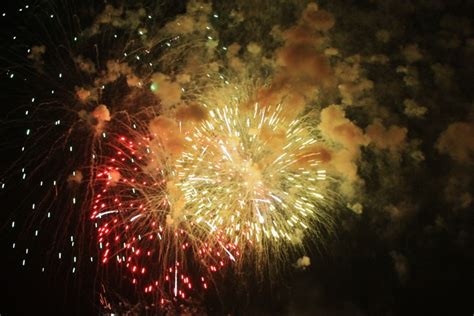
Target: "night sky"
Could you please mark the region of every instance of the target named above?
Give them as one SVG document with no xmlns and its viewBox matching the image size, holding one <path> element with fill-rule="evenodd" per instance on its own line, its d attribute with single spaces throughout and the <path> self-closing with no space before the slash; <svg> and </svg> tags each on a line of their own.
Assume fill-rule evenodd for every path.
<svg viewBox="0 0 474 316">
<path fill-rule="evenodd" d="M 474 311 L 474 189 L 474 0 L 420 0 L 312 1 L 286 0 L 189 1 L 173 0 L 137 1 L 48 0 L 20 1 L 6 0 L 0 4 L 0 155 L 0 222 L 1 276 L 0 315 L 326 315 L 330 316 L 427 315 L 472 315 Z"/>
</svg>

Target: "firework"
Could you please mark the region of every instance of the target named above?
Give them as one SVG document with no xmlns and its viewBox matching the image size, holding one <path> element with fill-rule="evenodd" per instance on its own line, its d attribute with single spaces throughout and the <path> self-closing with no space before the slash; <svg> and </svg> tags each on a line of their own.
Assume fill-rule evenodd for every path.
<svg viewBox="0 0 474 316">
<path fill-rule="evenodd" d="M 97 228 L 97 239 L 101 255 L 101 263 L 108 264 L 112 260 L 125 272 L 132 285 L 146 293 L 153 294 L 163 304 L 173 298 L 185 299 L 192 291 L 208 289 L 211 276 L 228 262 L 225 257 L 220 255 L 221 248 L 196 239 L 191 221 L 184 220 L 179 223 L 173 223 L 170 214 L 174 213 L 179 204 L 175 192 L 175 188 L 170 175 L 175 172 L 162 147 L 149 137 L 144 136 L 146 132 L 130 128 L 125 131 L 128 136 L 110 136 L 109 148 L 103 148 L 104 155 L 98 158 L 96 178 L 93 182 L 96 193 L 93 204 L 91 218 Z M 230 254 L 233 250 L 229 244 L 229 250 L 225 250 Z"/>
<path fill-rule="evenodd" d="M 305 239 L 318 240 L 321 231 L 331 227 L 332 219 L 326 199 L 326 171 L 320 164 L 325 158 L 313 110 L 306 112 L 306 97 L 297 88 L 295 96 L 288 92 L 294 88 L 294 78 L 285 78 L 286 88 L 272 90 L 272 81 L 276 71 L 269 61 L 251 74 L 262 47 L 254 43 L 248 48 L 249 54 L 245 64 L 237 55 L 239 45 L 224 46 L 219 44 L 212 21 L 218 24 L 219 15 L 213 13 L 209 4 L 190 1 L 185 14 L 157 29 L 153 16 L 160 8 L 118 8 L 108 5 L 94 18 L 86 29 L 60 29 L 61 36 L 68 35 L 67 58 L 51 47 L 64 38 L 51 38 L 49 45 L 35 45 L 27 51 L 27 57 L 40 79 L 55 77 L 47 97 L 42 94 L 32 100 L 39 126 L 37 135 L 55 136 L 42 131 L 45 127 L 61 129 L 37 170 L 44 170 L 67 153 L 69 158 L 48 175 L 54 179 L 54 192 L 40 203 L 44 209 L 55 203 L 61 208 L 63 199 L 69 203 L 57 226 L 62 227 L 61 221 L 77 226 L 70 242 L 89 240 L 93 236 L 98 247 L 98 260 L 90 255 L 90 261 L 120 272 L 108 278 L 127 279 L 136 290 L 158 299 L 161 304 L 186 298 L 194 293 L 208 289 L 218 272 L 230 271 L 233 276 L 241 272 L 243 266 L 256 271 L 276 270 L 287 263 L 290 254 L 301 254 L 305 246 Z M 314 88 L 314 76 L 307 76 L 313 81 L 301 84 L 305 89 Z M 266 89 L 272 92 L 263 97 L 255 97 Z M 61 69 L 53 68 L 56 59 L 61 61 Z M 73 258 L 75 272 L 79 249 Z M 32 148 L 27 153 L 36 157 L 36 148 Z M 27 128 L 27 137 L 35 132 Z M 58 251 L 60 260 L 65 255 Z"/>
<path fill-rule="evenodd" d="M 324 197 L 325 186 L 320 183 L 326 179 L 326 171 L 320 165 L 321 160 L 317 133 L 311 125 L 311 115 L 303 115 L 293 119 L 286 117 L 281 105 L 271 106 L 264 106 L 254 103 L 252 108 L 244 107 L 236 100 L 223 107 L 208 107 L 209 113 L 208 119 L 198 124 L 184 139 L 187 144 L 176 164 L 175 174 L 178 191 L 185 203 L 171 216 L 194 222 L 193 233 L 199 240 L 222 245 L 223 240 L 237 246 L 246 257 L 255 259 L 254 268 L 258 268 L 262 262 L 268 265 L 277 258 L 284 258 L 289 248 L 297 248 L 302 242 L 303 236 L 317 236 L 321 226 L 326 227 L 331 223 L 331 217 L 326 211 Z"/>
</svg>

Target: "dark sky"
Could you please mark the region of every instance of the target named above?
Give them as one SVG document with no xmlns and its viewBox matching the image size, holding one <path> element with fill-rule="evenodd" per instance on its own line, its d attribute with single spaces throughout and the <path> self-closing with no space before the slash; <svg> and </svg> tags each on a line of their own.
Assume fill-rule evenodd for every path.
<svg viewBox="0 0 474 316">
<path fill-rule="evenodd" d="M 402 1 L 390 0 L 352 1 L 318 1 L 319 9 L 305 1 L 266 0 L 212 1 L 209 12 L 199 11 L 197 2 L 177 1 L 10 1 L 0 4 L 1 45 L 0 58 L 0 181 L 6 188 L 0 190 L 1 282 L 0 315 L 104 315 L 100 300 L 104 294 L 115 312 L 175 315 L 170 311 L 150 309 L 151 301 L 136 294 L 116 268 L 98 266 L 95 233 L 88 211 L 92 202 L 90 185 L 72 185 L 69 176 L 74 168 L 86 170 L 95 131 L 120 131 L 118 123 L 95 113 L 96 105 L 105 104 L 107 111 L 142 116 L 134 105 L 141 102 L 161 115 L 193 99 L 193 93 L 205 95 L 212 84 L 189 60 L 197 55 L 195 63 L 240 83 L 252 78 L 248 91 L 265 82 L 267 97 L 287 95 L 297 113 L 299 100 L 303 99 L 305 108 L 316 111 L 312 123 L 323 143 L 322 152 L 327 153 L 326 168 L 330 176 L 328 208 L 333 221 L 332 232 L 323 230 L 321 237 L 305 237 L 303 252 L 282 251 L 282 258 L 268 258 L 275 266 L 249 262 L 237 273 L 225 268 L 216 279 L 214 288 L 176 305 L 177 314 L 242 315 L 470 315 L 474 313 L 474 220 L 472 175 L 474 171 L 474 42 L 473 1 Z M 158 93 L 138 92 L 134 79 L 160 83 Z M 106 66 L 109 60 L 119 60 L 129 66 L 115 72 Z M 123 53 L 148 48 L 140 61 Z M 107 3 L 124 11 L 104 15 Z M 311 259 L 311 264 L 303 267 L 296 261 L 304 255 Z M 172 104 L 176 85 L 182 103 Z M 191 74 L 193 85 L 178 78 L 183 74 Z M 33 54 L 27 49 L 44 46 L 46 51 Z M 79 88 L 91 93 L 82 100 Z M 199 27 L 210 26 L 205 37 Z M 83 65 L 93 65 L 95 71 L 84 70 Z M 107 87 L 103 93 L 96 94 L 101 84 Z M 83 202 L 70 205 L 73 197 Z M 157 63 L 150 71 L 148 62 Z M 167 79 L 154 75 L 163 72 Z M 67 153 L 72 145 L 75 155 Z"/>
</svg>

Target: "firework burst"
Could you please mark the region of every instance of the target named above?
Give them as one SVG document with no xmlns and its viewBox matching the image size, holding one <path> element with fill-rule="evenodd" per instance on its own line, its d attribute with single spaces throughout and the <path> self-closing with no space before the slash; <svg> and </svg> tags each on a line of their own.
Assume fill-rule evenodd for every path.
<svg viewBox="0 0 474 316">
<path fill-rule="evenodd" d="M 281 105 L 271 106 L 262 106 L 255 102 L 251 108 L 234 101 L 223 107 L 209 107 L 209 117 L 194 128 L 184 139 L 187 144 L 176 164 L 176 185 L 185 203 L 173 216 L 195 223 L 193 230 L 198 239 L 211 243 L 220 244 L 223 239 L 238 246 L 246 259 L 253 258 L 256 269 L 263 262 L 267 265 L 276 258 L 284 258 L 289 248 L 297 248 L 302 242 L 304 236 L 318 235 L 318 229 L 330 225 L 331 217 L 326 210 L 324 198 L 325 188 L 321 183 L 326 177 L 326 171 L 320 166 L 321 154 L 318 149 L 318 136 L 310 122 L 310 114 L 289 118 L 283 113 Z"/>
<path fill-rule="evenodd" d="M 205 242 L 199 242 L 193 234 L 193 223 L 185 220 L 179 223 L 173 223 L 170 216 L 178 206 L 180 202 L 176 200 L 175 187 L 169 175 L 174 172 L 161 146 L 157 146 L 154 140 L 146 136 L 146 131 L 141 132 L 131 128 L 125 131 L 127 136 L 110 136 L 109 148 L 103 148 L 104 155 L 100 156 L 93 185 L 96 193 L 93 204 L 91 218 L 97 228 L 97 239 L 101 255 L 101 263 L 108 264 L 112 260 L 118 265 L 135 287 L 158 298 L 162 305 L 174 298 L 186 299 L 188 294 L 194 291 L 207 289 L 213 273 L 222 268 L 229 261 L 214 246 Z"/>
<path fill-rule="evenodd" d="M 331 229 L 333 215 L 327 202 L 326 170 L 322 165 L 328 152 L 321 150 L 321 137 L 315 125 L 317 110 L 308 110 L 307 101 L 312 99 L 302 91 L 314 89 L 321 81 L 312 74 L 303 80 L 278 76 L 277 64 L 263 57 L 260 46 L 254 43 L 247 48 L 249 52 L 245 58 L 238 57 L 239 45 L 225 46 L 219 43 L 213 23 L 217 25 L 219 17 L 208 4 L 190 0 L 185 15 L 158 27 L 152 15 L 159 7 L 147 9 L 105 6 L 86 29 L 76 30 L 75 24 L 66 30 L 61 23 L 60 34 L 69 36 L 66 57 L 50 47 L 65 39 L 51 38 L 49 45 L 35 45 L 26 52 L 38 78 L 56 78 L 47 97 L 31 98 L 37 119 L 42 118 L 36 135 L 55 136 L 42 128 L 62 128 L 37 170 L 46 169 L 65 153 L 71 157 L 48 175 L 54 179 L 54 196 L 40 203 L 44 209 L 57 202 L 61 208 L 60 196 L 74 203 L 61 219 L 72 225 L 80 221 L 71 242 L 89 240 L 91 236 L 79 235 L 93 227 L 100 261 L 104 266 L 118 266 L 117 279 L 127 279 L 137 291 L 151 295 L 163 304 L 180 300 L 209 287 L 216 274 L 238 275 L 244 266 L 260 273 L 287 265 L 290 254 L 302 255 L 306 240 L 319 240 L 322 231 Z M 319 59 L 310 61 L 314 69 L 325 69 Z M 265 61 L 252 76 L 251 68 L 258 64 L 257 57 Z M 39 149 L 32 147 L 27 153 L 34 157 Z M 274 84 L 274 77 L 281 79 L 286 84 Z M 295 89 L 295 82 L 301 83 L 302 89 Z M 55 58 L 62 62 L 55 69 Z M 27 128 L 27 136 L 35 132 Z"/>
</svg>

